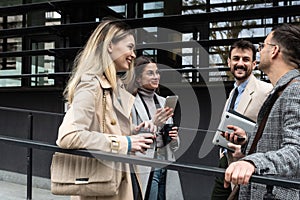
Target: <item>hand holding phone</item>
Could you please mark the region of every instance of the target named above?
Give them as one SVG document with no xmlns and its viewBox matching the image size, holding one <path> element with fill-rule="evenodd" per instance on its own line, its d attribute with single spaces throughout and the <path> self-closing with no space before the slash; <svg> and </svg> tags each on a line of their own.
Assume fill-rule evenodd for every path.
<svg viewBox="0 0 300 200">
<path fill-rule="evenodd" d="M 172 124 L 165 124 L 162 129 L 163 130 L 161 130 L 163 134 L 162 135 L 164 145 L 166 145 L 171 142 L 172 139 L 169 135 L 169 131 L 172 131 L 172 128 L 176 125 Z"/>
<path fill-rule="evenodd" d="M 239 135 L 237 135 L 233 133 L 226 132 L 218 129 L 219 132 L 221 132 L 221 135 L 227 139 L 229 141 L 233 143 L 235 143 L 234 141 L 230 140 L 230 139 L 231 136 L 229 135 L 233 134 L 234 136 L 232 137 L 237 137 L 236 139 L 238 143 L 243 142 L 246 138 Z"/>
</svg>

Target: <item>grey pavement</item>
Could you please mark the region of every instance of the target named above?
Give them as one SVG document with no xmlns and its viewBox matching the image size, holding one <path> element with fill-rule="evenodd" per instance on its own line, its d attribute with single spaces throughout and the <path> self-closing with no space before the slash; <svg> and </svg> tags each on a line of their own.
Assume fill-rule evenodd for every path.
<svg viewBox="0 0 300 200">
<path fill-rule="evenodd" d="M 27 179 L 26 175 L 14 172 L 7 171 L 3 170 L 0 170 L 0 200 L 30 200 L 28 199 L 27 198 L 27 187 L 26 185 Z M 32 200 L 70 200 L 70 196 L 63 196 L 55 195 L 51 194 L 50 187 L 50 178 L 35 177 L 35 175 L 32 179 Z"/>
<path fill-rule="evenodd" d="M 18 184 L 5 181 L 0 181 L 0 199 L 3 200 L 27 200 L 27 189 L 26 185 Z M 70 200 L 70 197 L 66 196 L 62 196 L 52 195 L 49 189 L 44 189 L 33 187 L 32 190 L 32 200 Z"/>
</svg>

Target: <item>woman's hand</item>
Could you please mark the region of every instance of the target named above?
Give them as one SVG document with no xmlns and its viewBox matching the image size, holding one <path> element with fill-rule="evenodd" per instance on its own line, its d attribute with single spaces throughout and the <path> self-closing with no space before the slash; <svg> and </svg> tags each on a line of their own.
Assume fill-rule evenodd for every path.
<svg viewBox="0 0 300 200">
<path fill-rule="evenodd" d="M 140 134 L 129 136 L 131 140 L 131 152 L 135 152 L 138 151 L 142 153 L 145 153 L 146 150 L 150 148 L 150 144 L 154 143 L 153 142 L 154 136 L 154 134 L 148 133 L 142 133 Z"/>
<path fill-rule="evenodd" d="M 173 109 L 168 107 L 164 108 L 160 108 L 156 110 L 156 113 L 152 119 L 152 122 L 157 126 L 162 127 L 170 117 L 172 117 L 174 113 L 173 114 Z"/>
<path fill-rule="evenodd" d="M 152 133 L 156 133 L 157 129 L 157 125 L 156 127 L 153 122 L 150 119 L 149 121 L 145 121 L 141 123 L 137 126 L 136 126 L 134 131 L 137 133 L 142 132 Z"/>
<path fill-rule="evenodd" d="M 178 127 L 174 126 L 174 128 L 173 126 L 171 131 L 169 131 L 169 135 L 172 139 L 173 140 L 177 140 L 178 136 Z"/>
</svg>

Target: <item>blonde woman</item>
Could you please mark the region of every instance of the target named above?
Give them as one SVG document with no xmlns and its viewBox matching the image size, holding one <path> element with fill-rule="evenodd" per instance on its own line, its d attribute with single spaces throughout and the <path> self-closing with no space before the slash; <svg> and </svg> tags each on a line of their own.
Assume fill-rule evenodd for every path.
<svg viewBox="0 0 300 200">
<path fill-rule="evenodd" d="M 73 74 L 68 83 L 64 93 L 69 104 L 69 108 L 60 127 L 57 141 L 57 145 L 62 148 L 71 149 L 88 149 L 123 154 L 139 152 L 143 152 L 148 149 L 153 141 L 153 134 L 131 135 L 133 131 L 131 115 L 131 111 L 134 101 L 134 97 L 123 88 L 123 81 L 131 80 L 133 69 L 133 62 L 136 57 L 134 52 L 135 46 L 135 41 L 134 36 L 127 25 L 119 21 L 106 20 L 100 23 L 87 42 L 83 50 L 76 58 Z M 140 189 L 138 180 L 135 175 L 129 173 L 129 164 L 120 164 L 119 168 L 114 170 L 122 171 L 118 193 L 111 196 L 92 196 L 88 193 L 81 196 L 72 196 L 71 199 L 88 200 L 108 199 L 119 200 L 123 200 L 140 199 Z M 142 127 L 149 127 L 148 123 L 142 123 L 137 126 L 135 131 L 137 131 Z M 121 79 L 117 74 L 119 72 L 125 72 Z"/>
</svg>

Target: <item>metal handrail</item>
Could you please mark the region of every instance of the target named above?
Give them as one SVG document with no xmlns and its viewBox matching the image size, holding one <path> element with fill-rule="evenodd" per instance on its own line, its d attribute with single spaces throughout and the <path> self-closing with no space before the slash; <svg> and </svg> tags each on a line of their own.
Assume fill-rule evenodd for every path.
<svg viewBox="0 0 300 200">
<path fill-rule="evenodd" d="M 64 114 L 62 113 L 47 112 L 45 111 L 32 110 L 19 108 L 5 107 L 0 106 L 0 110 L 9 111 L 20 112 L 24 113 L 39 114 L 51 115 L 58 116 L 64 116 Z"/>
<path fill-rule="evenodd" d="M 32 199 L 32 149 L 37 149 L 55 152 L 65 153 L 83 156 L 106 160 L 121 162 L 133 164 L 142 165 L 160 168 L 161 167 L 172 170 L 181 171 L 209 176 L 215 176 L 220 177 L 224 176 L 225 169 L 215 167 L 200 165 L 195 165 L 184 163 L 171 162 L 166 160 L 162 160 L 146 158 L 142 158 L 137 156 L 131 155 L 116 154 L 108 152 L 91 150 L 87 150 L 63 149 L 55 145 L 49 143 L 33 140 L 33 114 L 41 114 L 61 116 L 65 114 L 32 110 L 16 108 L 4 107 L 0 107 L 0 110 L 9 111 L 28 113 L 28 120 L 29 126 L 27 139 L 0 135 L 0 141 L 5 143 L 19 146 L 27 148 L 27 199 L 30 200 Z M 289 179 L 280 177 L 270 176 L 252 175 L 249 182 L 255 182 L 267 185 L 267 194 L 272 194 L 272 188 L 274 185 L 289 188 L 293 188 L 300 189 L 300 179 Z"/>
<path fill-rule="evenodd" d="M 220 177 L 224 176 L 225 169 L 220 168 L 201 165 L 195 165 L 172 162 L 164 160 L 145 158 L 140 157 L 132 155 L 124 155 L 101 151 L 87 150 L 63 149 L 55 145 L 39 141 L 34 140 L 22 139 L 14 137 L 11 137 L 0 135 L 0 141 L 4 142 L 8 144 L 16 145 L 24 147 L 37 149 L 49 151 L 58 152 L 77 155 L 112 161 L 123 162 L 133 164 L 149 166 L 154 167 L 164 167 L 171 170 L 182 171 L 192 173 L 200 174 L 210 176 L 216 176 Z M 268 185 L 272 185 L 289 188 L 293 188 L 300 189 L 300 180 L 287 179 L 270 176 L 252 175 L 249 181 Z"/>
<path fill-rule="evenodd" d="M 62 117 L 65 115 L 62 113 L 57 113 L 49 112 L 34 110 L 25 109 L 8 107 L 0 107 L 0 110 L 5 111 L 11 111 L 16 112 L 27 113 L 27 121 L 28 125 L 27 136 L 28 141 L 33 139 L 33 119 L 34 115 L 32 114 L 42 114 L 50 116 L 58 116 Z M 32 153 L 32 148 L 27 148 L 27 192 L 27 200 L 31 200 L 32 198 L 32 162 L 33 158 Z"/>
<path fill-rule="evenodd" d="M 23 78 L 40 77 L 48 77 L 48 78 L 60 76 L 68 76 L 72 73 L 70 72 L 58 72 L 54 73 L 47 73 L 31 74 L 24 74 L 8 75 L 0 75 L 0 79 L 15 78 Z"/>
<path fill-rule="evenodd" d="M 258 16 L 271 17 L 275 16 L 282 17 L 294 15 L 298 15 L 300 13 L 298 12 L 300 5 L 293 5 L 291 6 L 277 6 L 265 8 L 258 8 L 246 10 L 227 11 L 219 12 L 211 12 L 195 14 L 185 15 L 169 15 L 160 17 L 146 18 L 138 18 L 122 19 L 124 22 L 129 24 L 132 28 L 141 27 L 153 27 L 154 24 L 159 24 L 163 27 L 170 27 L 171 22 L 178 22 L 174 24 L 176 24 L 177 28 L 180 27 L 179 23 L 184 25 L 187 21 L 189 26 L 195 26 L 201 24 L 203 21 L 218 22 L 221 16 L 223 16 L 223 20 L 235 21 L 238 20 L 256 19 Z M 39 33 L 47 31 L 51 28 L 55 28 L 53 30 L 62 26 L 67 26 L 73 28 L 84 26 L 93 26 L 97 25 L 97 22 L 83 22 L 79 23 L 72 23 L 59 25 L 47 26 L 39 26 L 40 31 L 34 27 L 27 27 L 21 28 L 26 34 L 30 34 L 29 30 L 33 29 L 37 31 L 32 32 L 31 34 Z M 16 35 L 12 32 L 14 29 L 11 29 L 10 33 L 0 34 L 0 37 L 6 37 L 7 34 L 12 34 L 11 37 Z M 16 32 L 21 35 L 24 35 L 24 33 L 20 32 L 18 28 L 14 28 Z M 0 33 L 8 31 L 9 30 L 0 30 Z M 171 28 L 176 28 L 175 26 Z"/>
<path fill-rule="evenodd" d="M 223 71 L 229 71 L 231 70 L 227 67 L 206 67 L 196 68 L 191 65 L 186 65 L 183 67 L 191 67 L 189 68 L 180 68 L 160 69 L 161 72 L 164 72 L 177 71 L 182 73 L 187 72 L 193 72 L 208 71 L 212 72 Z M 48 73 L 30 74 L 24 74 L 6 75 L 0 75 L 0 79 L 15 78 L 21 78 L 40 77 L 50 77 L 48 78 L 59 76 L 67 76 L 71 75 L 71 72 L 57 72 L 53 73 Z"/>
<path fill-rule="evenodd" d="M 11 57 L 20 57 L 37 56 L 44 55 L 53 56 L 62 57 L 62 55 L 66 55 L 63 57 L 67 57 L 70 53 L 71 54 L 75 55 L 78 51 L 82 49 L 82 47 L 68 47 L 66 48 L 62 48 L 48 49 L 30 50 L 11 51 L 5 52 L 1 52 L 0 54 L 0 58 Z"/>
</svg>

